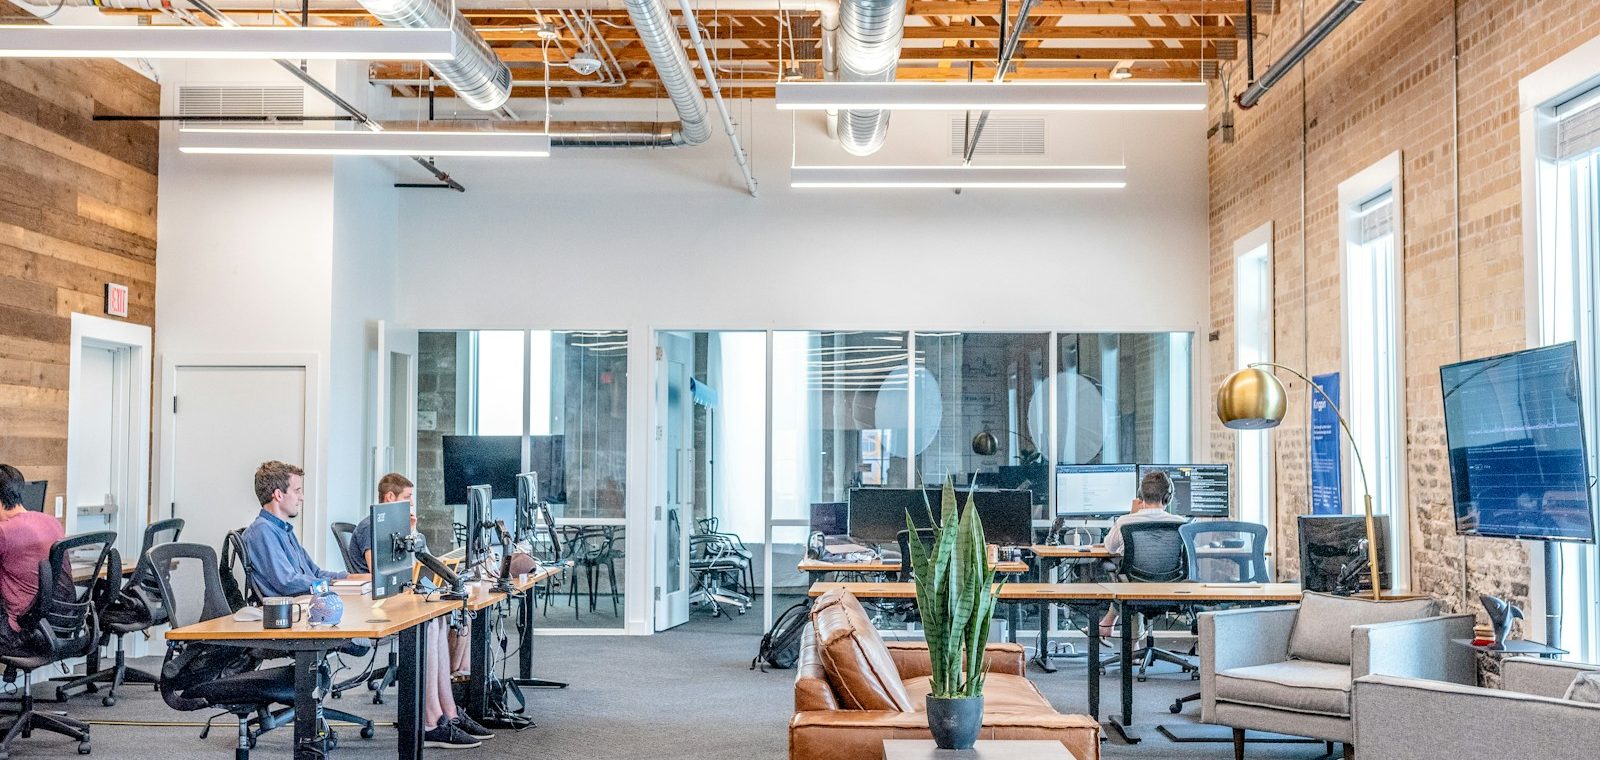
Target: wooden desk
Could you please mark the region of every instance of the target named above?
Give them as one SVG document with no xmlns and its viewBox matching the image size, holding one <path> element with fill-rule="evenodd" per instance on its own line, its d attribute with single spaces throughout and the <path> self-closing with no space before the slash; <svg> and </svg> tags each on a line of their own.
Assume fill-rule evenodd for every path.
<svg viewBox="0 0 1600 760">
<path fill-rule="evenodd" d="M 1103 560 L 1116 558 L 1120 555 L 1109 552 L 1103 544 L 1095 544 L 1079 547 L 1075 547 L 1068 545 L 1034 545 L 1028 548 L 1038 556 L 1054 560 L 1071 559 L 1096 559 Z"/>
<path fill-rule="evenodd" d="M 327 756 L 326 737 L 321 731 L 322 704 L 315 698 L 319 669 L 328 652 L 354 639 L 398 636 L 399 674 L 398 678 L 397 749 L 398 760 L 419 760 L 422 756 L 422 675 L 425 659 L 423 624 L 461 608 L 461 602 L 429 601 L 422 595 L 405 594 L 375 603 L 366 595 L 340 595 L 346 610 L 339 626 L 311 626 L 303 621 L 287 629 L 264 629 L 261 621 L 235 621 L 231 615 L 171 630 L 165 635 L 169 640 L 202 641 L 228 646 L 263 647 L 295 652 L 295 702 L 294 749 L 295 760 L 321 760 Z"/>
<path fill-rule="evenodd" d="M 83 583 L 91 579 L 94 568 L 93 563 L 71 563 L 72 576 L 74 583 Z M 122 577 L 124 581 L 137 569 L 139 563 L 135 560 L 130 562 L 125 562 L 122 568 Z"/>
<path fill-rule="evenodd" d="M 475 581 L 467 584 L 469 597 L 464 604 L 472 619 L 470 650 L 471 665 L 465 709 L 473 719 L 490 726 L 517 729 L 530 727 L 531 723 L 498 719 L 488 714 L 488 700 L 494 680 L 492 670 L 490 609 L 513 598 L 521 599 L 520 632 L 518 644 L 519 664 L 519 677 L 510 679 L 520 687 L 545 688 L 565 688 L 565 683 L 535 679 L 531 677 L 534 604 L 534 595 L 530 592 L 538 585 L 562 573 L 567 567 L 561 564 L 544 566 L 532 573 L 510 578 L 511 594 L 494 590 L 494 581 Z"/>
<path fill-rule="evenodd" d="M 1042 613 L 1052 604 L 1062 604 L 1082 611 L 1093 621 L 1104 615 L 1115 599 L 1115 594 L 1102 583 L 1010 583 L 998 584 L 1000 601 L 1007 603 L 1013 610 L 1023 604 L 1039 604 Z M 836 588 L 845 588 L 859 599 L 915 599 L 915 584 L 908 582 L 851 583 L 833 582 L 820 582 L 812 585 L 808 593 L 813 599 Z M 1087 638 L 1088 658 L 1087 701 L 1089 714 L 1098 716 L 1100 704 L 1100 638 L 1092 635 Z M 1042 647 L 1047 639 L 1048 631 L 1041 625 L 1040 638 Z M 1016 642 L 1014 622 L 1010 632 L 1011 641 Z"/>
<path fill-rule="evenodd" d="M 800 561 L 797 566 L 798 570 L 807 573 L 809 582 L 813 584 L 822 582 L 824 574 L 836 572 L 898 574 L 901 569 L 901 562 L 892 560 L 888 561 L 881 560 L 866 562 L 831 562 L 807 558 Z M 1024 561 L 1004 561 L 996 564 L 994 568 L 997 573 L 1010 574 L 1020 574 L 1028 572 L 1030 566 Z"/>
</svg>

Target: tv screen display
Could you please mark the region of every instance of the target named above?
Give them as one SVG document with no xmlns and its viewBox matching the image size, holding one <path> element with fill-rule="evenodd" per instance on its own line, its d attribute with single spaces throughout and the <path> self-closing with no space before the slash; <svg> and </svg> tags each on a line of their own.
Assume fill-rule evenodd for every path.
<svg viewBox="0 0 1600 760">
<path fill-rule="evenodd" d="M 1444 415 L 1457 532 L 1464 535 L 1528 539 L 1591 542 L 1595 540 L 1576 344 L 1566 343 L 1440 367 Z"/>
<path fill-rule="evenodd" d="M 445 505 L 467 504 L 467 488 L 477 485 L 489 485 L 494 496 L 513 497 L 516 493 L 516 476 L 521 470 L 521 436 L 442 436 L 442 456 Z M 541 492 L 545 485 L 541 481 Z"/>
</svg>

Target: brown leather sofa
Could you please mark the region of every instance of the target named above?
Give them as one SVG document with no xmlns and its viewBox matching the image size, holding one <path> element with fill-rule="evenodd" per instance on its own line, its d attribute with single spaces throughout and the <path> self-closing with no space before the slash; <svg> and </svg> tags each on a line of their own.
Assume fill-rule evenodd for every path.
<svg viewBox="0 0 1600 760">
<path fill-rule="evenodd" d="M 883 642 L 854 595 L 840 589 L 821 597 L 811 611 L 811 630 L 803 634 L 795 685 L 795 713 L 789 725 L 790 760 L 882 760 L 884 739 L 929 739 L 924 699 L 930 691 L 931 664 L 925 642 Z M 1077 760 L 1099 760 L 1099 725 L 1088 715 L 1061 715 L 1025 676 L 1024 650 L 1017 644 L 990 644 L 985 658 L 984 721 L 980 739 L 1051 739 L 1061 741 Z"/>
</svg>

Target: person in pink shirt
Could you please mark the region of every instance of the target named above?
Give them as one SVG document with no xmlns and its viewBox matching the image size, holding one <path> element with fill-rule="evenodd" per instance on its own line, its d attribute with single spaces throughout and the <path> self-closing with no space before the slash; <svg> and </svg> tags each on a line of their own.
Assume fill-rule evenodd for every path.
<svg viewBox="0 0 1600 760">
<path fill-rule="evenodd" d="M 53 516 L 25 509 L 23 505 L 23 491 L 27 481 L 19 470 L 11 465 L 0 464 L 0 601 L 3 605 L 6 619 L 0 626 L 0 651 L 14 652 L 26 650 L 32 633 L 23 630 L 19 620 L 32 607 L 39 592 L 39 563 L 47 558 L 54 543 L 64 538 L 63 526 Z"/>
</svg>

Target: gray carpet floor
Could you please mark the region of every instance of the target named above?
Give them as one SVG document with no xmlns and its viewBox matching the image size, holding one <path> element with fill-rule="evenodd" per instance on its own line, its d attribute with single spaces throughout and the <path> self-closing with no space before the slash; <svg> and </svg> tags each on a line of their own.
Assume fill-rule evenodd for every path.
<svg viewBox="0 0 1600 760">
<path fill-rule="evenodd" d="M 753 614 L 728 620 L 699 615 L 679 629 L 649 637 L 539 637 L 535 644 L 537 676 L 571 682 L 568 689 L 529 692 L 537 727 L 518 733 L 503 732 L 480 749 L 447 752 L 430 750 L 430 756 L 556 760 L 692 758 L 696 760 L 779 760 L 786 757 L 786 723 L 792 707 L 792 671 L 753 671 L 748 669 L 759 640 L 759 619 Z M 93 722 L 93 756 L 121 760 L 169 760 L 173 758 L 229 758 L 234 740 L 233 724 L 225 717 L 207 740 L 198 739 L 198 727 L 126 725 L 146 721 L 203 721 L 208 714 L 174 712 L 147 686 L 126 686 L 118 706 L 106 709 L 94 695 L 45 706 Z M 1106 741 L 1104 758 L 1232 758 L 1230 744 L 1173 744 L 1155 731 L 1157 723 L 1192 723 L 1199 706 L 1191 703 L 1180 717 L 1166 711 L 1173 698 L 1198 688 L 1187 676 L 1168 671 L 1137 685 L 1135 721 L 1145 740 L 1135 746 Z M 1086 712 L 1084 665 L 1065 662 L 1058 673 L 1030 675 L 1061 711 Z M 341 730 L 341 746 L 332 757 L 365 760 L 394 757 L 393 728 L 382 727 L 373 741 L 359 740 L 352 729 Z M 38 733 L 14 746 L 13 758 L 76 758 L 75 743 L 50 734 Z M 1248 757 L 1264 760 L 1307 760 L 1323 756 L 1322 745 L 1253 744 Z M 373 706 L 363 692 L 352 692 L 329 705 L 392 722 L 393 706 Z M 290 730 L 286 728 L 265 735 L 253 756 L 289 759 Z M 1119 692 L 1114 672 L 1105 679 L 1103 717 L 1117 709 Z M 159 663 L 148 659 L 138 664 L 154 668 Z"/>
</svg>

